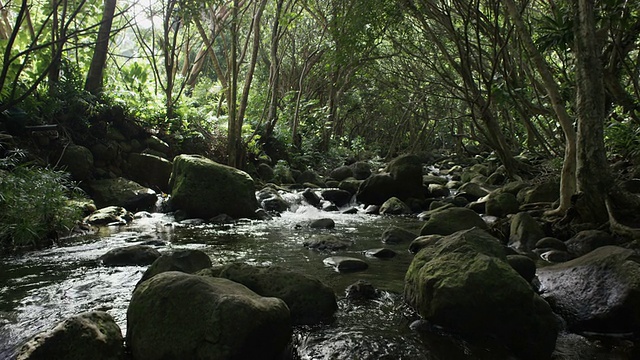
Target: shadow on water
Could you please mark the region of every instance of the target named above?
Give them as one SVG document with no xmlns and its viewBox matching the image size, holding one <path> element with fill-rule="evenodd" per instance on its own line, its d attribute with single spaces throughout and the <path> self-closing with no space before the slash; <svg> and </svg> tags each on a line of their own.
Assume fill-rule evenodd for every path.
<svg viewBox="0 0 640 360">
<path fill-rule="evenodd" d="M 94 260 L 111 249 L 149 241 L 160 241 L 165 244 L 157 248 L 162 252 L 184 248 L 199 249 L 207 253 L 215 265 L 238 261 L 261 265 L 277 264 L 318 277 L 333 288 L 339 299 L 339 310 L 331 323 L 313 327 L 299 327 L 295 329 L 293 342 L 301 359 L 507 359 L 508 355 L 498 350 L 473 346 L 453 336 L 436 331 L 417 333 L 408 326 L 417 318 L 403 302 L 402 293 L 404 275 L 412 259 L 407 244 L 387 245 L 381 243 L 381 234 L 387 227 L 395 225 L 417 232 L 421 224 L 416 218 L 329 213 L 299 204 L 272 221 L 241 221 L 234 225 L 214 226 L 210 225 L 186 226 L 174 223 L 169 215 L 155 214 L 147 218 L 136 219 L 132 224 L 123 227 L 102 229 L 99 234 L 54 248 L 0 259 L 0 359 L 10 358 L 15 350 L 27 339 L 72 315 L 91 310 L 106 310 L 114 317 L 124 334 L 126 330 L 126 312 L 131 293 L 146 267 L 130 266 L 112 268 L 100 266 Z M 323 259 L 335 254 L 361 258 L 370 265 L 366 271 L 341 274 L 323 264 Z M 377 300 L 355 303 L 344 298 L 346 287 L 359 280 L 367 280 L 383 293 Z M 320 252 L 304 248 L 303 243 L 318 236 L 330 236 L 351 242 L 351 247 L 336 253 Z M 398 252 L 394 258 L 384 260 L 365 256 L 365 250 L 384 246 Z M 333 230 L 312 229 L 303 225 L 312 219 L 331 217 L 337 225 Z M 575 351 L 568 351 L 557 359 L 577 359 Z"/>
</svg>

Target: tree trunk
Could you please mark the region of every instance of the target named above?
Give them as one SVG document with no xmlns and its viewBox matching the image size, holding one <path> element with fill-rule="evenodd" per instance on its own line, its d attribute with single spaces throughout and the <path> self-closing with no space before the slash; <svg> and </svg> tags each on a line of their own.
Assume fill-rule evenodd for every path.
<svg viewBox="0 0 640 360">
<path fill-rule="evenodd" d="M 280 65 L 280 60 L 278 56 L 278 51 L 280 35 L 280 30 L 279 19 L 281 15 L 284 0 L 278 0 L 276 4 L 276 11 L 272 28 L 270 54 L 270 70 L 269 82 L 271 90 L 269 102 L 265 135 L 266 139 L 270 138 L 277 122 L 277 112 L 278 94 Z"/>
<path fill-rule="evenodd" d="M 577 208 L 581 221 L 599 224 L 606 222 L 608 218 L 605 203 L 607 193 L 611 186 L 611 177 L 604 144 L 604 119 L 605 115 L 604 98 L 603 68 L 599 58 L 599 47 L 595 31 L 594 0 L 576 0 L 575 35 L 576 78 L 577 96 L 576 102 L 578 119 L 577 148 L 577 189 L 581 193 L 580 204 Z"/>
<path fill-rule="evenodd" d="M 236 119 L 237 106 L 238 68 L 237 60 L 238 34 L 238 11 L 239 1 L 235 0 L 233 2 L 231 26 L 230 31 L 231 40 L 230 57 L 228 67 L 231 71 L 231 80 L 229 84 L 228 107 L 229 107 L 228 122 L 228 164 L 231 166 L 235 166 L 238 156 L 237 152 L 238 146 L 238 140 L 236 136 L 236 128 L 237 124 Z"/>
<path fill-rule="evenodd" d="M 85 90 L 95 95 L 102 93 L 103 81 L 103 75 L 106 63 L 108 53 L 109 39 L 116 6 L 117 0 L 105 0 L 102 18 L 98 33 L 96 45 L 85 84 Z"/>
</svg>

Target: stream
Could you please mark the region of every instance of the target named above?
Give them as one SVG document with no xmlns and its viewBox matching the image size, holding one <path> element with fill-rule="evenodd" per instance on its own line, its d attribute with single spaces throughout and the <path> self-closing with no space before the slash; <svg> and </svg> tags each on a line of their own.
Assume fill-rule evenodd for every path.
<svg viewBox="0 0 640 360">
<path fill-rule="evenodd" d="M 367 215 L 363 213 L 347 214 L 320 211 L 290 194 L 291 210 L 269 221 L 241 221 L 232 225 L 184 225 L 175 223 L 171 215 L 159 213 L 135 219 L 130 225 L 103 228 L 96 234 L 77 239 L 61 246 L 0 259 L 0 359 L 10 359 L 23 342 L 37 333 L 49 329 L 66 318 L 85 311 L 98 310 L 108 311 L 126 334 L 126 311 L 133 289 L 147 267 L 140 266 L 106 267 L 96 264 L 95 259 L 112 249 L 150 241 L 160 241 L 165 244 L 157 247 L 160 252 L 186 248 L 202 250 L 210 256 L 214 266 L 236 261 L 259 265 L 281 265 L 319 278 L 333 288 L 339 300 L 339 309 L 332 323 L 314 326 L 301 326 L 294 329 L 293 343 L 301 359 L 509 359 L 508 354 L 476 344 L 472 345 L 454 336 L 436 332 L 420 333 L 409 329 L 416 316 L 403 302 L 402 293 L 404 275 L 413 257 L 408 251 L 408 244 L 381 244 L 381 233 L 392 224 L 418 233 L 421 223 L 416 217 L 396 217 Z M 562 334 L 554 359 L 623 359 L 610 348 L 573 334 Z M 366 271 L 342 274 L 323 264 L 323 259 L 335 254 L 363 258 L 370 265 Z M 345 288 L 358 280 L 367 280 L 383 293 L 377 300 L 355 303 L 345 299 Z M 318 252 L 304 247 L 303 243 L 315 236 L 334 236 L 352 242 L 352 246 L 337 253 Z M 320 218 L 332 218 L 337 226 L 332 230 L 320 230 L 298 225 Z M 393 259 L 379 259 L 365 256 L 364 251 L 385 246 L 398 253 Z"/>
</svg>

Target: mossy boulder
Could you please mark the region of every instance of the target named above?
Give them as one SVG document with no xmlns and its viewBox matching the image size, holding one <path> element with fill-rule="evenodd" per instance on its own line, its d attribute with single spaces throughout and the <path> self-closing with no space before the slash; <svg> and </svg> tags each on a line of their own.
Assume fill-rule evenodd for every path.
<svg viewBox="0 0 640 360">
<path fill-rule="evenodd" d="M 518 357 L 524 359 L 549 359 L 554 349 L 558 330 L 555 319 L 548 304 L 535 293 L 527 282 L 507 263 L 505 252 L 499 241 L 481 229 L 474 228 L 437 239 L 428 244 L 417 253 L 405 275 L 404 299 L 426 320 L 469 339 L 507 347 Z"/>
<path fill-rule="evenodd" d="M 130 211 L 136 212 L 138 211 L 151 210 L 157 201 L 157 196 L 156 192 L 133 181 L 120 177 L 114 178 L 95 180 L 81 184 L 83 188 L 91 197 L 94 201 L 97 207 L 100 208 L 111 206 L 118 206 L 123 207 Z"/>
<path fill-rule="evenodd" d="M 388 174 L 376 174 L 369 177 L 360 185 L 356 194 L 356 200 L 361 203 L 368 205 L 381 205 L 388 199 L 397 195 L 396 187 L 396 183 L 392 177 Z"/>
<path fill-rule="evenodd" d="M 99 257 L 98 261 L 106 266 L 124 266 L 149 265 L 151 264 L 162 255 L 156 249 L 151 246 L 143 245 L 133 245 L 131 246 L 113 249 Z"/>
<path fill-rule="evenodd" d="M 403 201 L 396 197 L 392 197 L 387 200 L 380 206 L 379 213 L 387 215 L 396 215 L 409 214 L 412 212 L 408 205 L 403 202 Z"/>
<path fill-rule="evenodd" d="M 183 249 L 181 250 L 176 250 L 172 252 L 164 254 L 157 258 L 147 269 L 143 274 L 137 286 L 146 280 L 160 273 L 172 271 L 178 271 L 191 274 L 199 271 L 203 269 L 209 268 L 213 265 L 208 255 L 200 250 L 192 249 Z"/>
<path fill-rule="evenodd" d="M 540 281 L 540 290 L 542 295 L 551 305 L 555 312 L 565 319 L 570 330 L 578 332 L 586 331 L 600 333 L 623 333 L 640 331 L 640 262 L 635 251 L 615 246 L 603 246 L 581 257 L 560 264 L 539 268 L 537 274 Z"/>
<path fill-rule="evenodd" d="M 142 283 L 134 292 L 127 313 L 127 343 L 134 360 L 167 360 L 198 359 L 204 360 L 235 359 L 270 359 L 281 353 L 289 341 L 292 332 L 289 310 L 284 302 L 277 298 L 260 296 L 243 285 L 227 279 L 192 275 L 179 272 L 164 272 Z"/>
<path fill-rule="evenodd" d="M 94 311 L 80 314 L 67 319 L 60 323 L 52 329 L 37 335 L 22 346 L 15 360 L 49 360 L 54 359 L 77 360 L 120 360 L 124 358 L 125 349 L 121 330 L 110 314 L 100 311 Z"/>
<path fill-rule="evenodd" d="M 474 211 L 466 208 L 449 207 L 441 210 L 437 210 L 432 213 L 420 231 L 420 235 L 430 235 L 434 234 L 443 235 L 449 235 L 461 230 L 466 230 L 475 227 L 482 229 L 487 229 L 487 226 L 483 219 Z"/>
<path fill-rule="evenodd" d="M 331 171 L 329 175 L 332 179 L 339 181 L 342 181 L 350 177 L 354 177 L 353 169 L 350 167 L 345 165 L 337 168 Z"/>
<path fill-rule="evenodd" d="M 367 162 L 363 161 L 359 161 L 350 165 L 350 166 L 353 171 L 353 176 L 358 180 L 364 180 L 368 178 L 372 173 L 371 169 L 371 165 Z"/>
<path fill-rule="evenodd" d="M 499 217 L 505 217 L 510 214 L 514 214 L 518 212 L 520 204 L 517 200 L 516 196 L 510 193 L 504 192 L 498 193 L 491 193 L 488 197 L 485 206 L 485 210 L 487 215 Z"/>
<path fill-rule="evenodd" d="M 58 166 L 69 172 L 75 181 L 84 181 L 89 180 L 92 176 L 94 168 L 94 160 L 93 155 L 89 149 L 79 145 L 71 144 L 66 147 L 60 156 Z"/>
<path fill-rule="evenodd" d="M 150 154 L 144 153 L 131 153 L 128 158 L 128 165 L 126 171 L 128 177 L 141 184 L 150 188 L 159 190 L 165 193 L 169 193 L 169 180 L 172 170 L 172 163 L 165 158 Z"/>
<path fill-rule="evenodd" d="M 422 182 L 422 177 L 423 173 L 422 168 L 422 160 L 416 155 L 410 154 L 406 154 L 393 159 L 388 165 L 386 169 L 395 182 L 396 186 L 395 191 L 396 189 L 395 195 L 402 200 L 409 198 L 424 198 L 425 192 Z"/>
<path fill-rule="evenodd" d="M 281 298 L 290 309 L 292 323 L 299 325 L 306 324 L 308 325 L 319 323 L 323 321 L 330 320 L 337 309 L 336 297 L 332 289 L 314 277 L 277 266 L 260 267 L 242 263 L 233 263 L 222 266 L 217 276 L 241 283 L 261 296 Z"/>
<path fill-rule="evenodd" d="M 537 242 L 546 236 L 543 228 L 528 212 L 521 212 L 516 214 L 511 218 L 510 227 L 509 246 L 523 252 L 532 251 L 535 247 Z"/>
<path fill-rule="evenodd" d="M 253 218 L 258 205 L 255 195 L 254 182 L 248 174 L 242 171 L 213 161 L 197 155 L 180 155 L 174 158 L 172 174 L 170 180 L 171 194 L 170 205 L 175 210 L 183 210 L 191 217 L 208 219 L 221 214 L 226 214 L 234 218 Z"/>
</svg>

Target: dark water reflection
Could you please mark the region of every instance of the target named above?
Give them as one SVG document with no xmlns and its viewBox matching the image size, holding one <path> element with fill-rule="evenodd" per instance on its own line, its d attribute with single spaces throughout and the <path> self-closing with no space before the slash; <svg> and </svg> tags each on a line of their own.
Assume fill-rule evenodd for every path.
<svg viewBox="0 0 640 360">
<path fill-rule="evenodd" d="M 109 250 L 149 240 L 161 240 L 167 244 L 158 248 L 161 252 L 185 248 L 201 249 L 210 256 L 214 265 L 237 261 L 263 265 L 276 264 L 319 277 L 333 288 L 340 300 L 335 322 L 314 327 L 295 328 L 294 342 L 301 359 L 507 359 L 507 355 L 498 350 L 474 346 L 452 336 L 435 332 L 421 335 L 408 327 L 415 317 L 402 301 L 403 277 L 413 256 L 407 252 L 408 244 L 385 245 L 397 252 L 397 256 L 387 260 L 365 257 L 364 250 L 382 247 L 381 234 L 388 226 L 397 225 L 418 232 L 421 223 L 414 218 L 372 216 L 361 214 L 348 215 L 322 212 L 314 208 L 299 205 L 279 218 L 269 221 L 246 221 L 230 226 L 183 226 L 173 223 L 171 216 L 159 214 L 137 220 L 125 227 L 103 229 L 98 236 L 56 248 L 0 259 L 0 359 L 10 358 L 14 350 L 26 339 L 68 317 L 89 310 L 107 310 L 126 333 L 126 310 L 133 288 L 146 268 L 137 266 L 109 268 L 98 265 L 93 261 Z M 366 271 L 346 274 L 340 274 L 325 266 L 322 260 L 331 254 L 306 249 L 302 244 L 316 236 L 333 236 L 351 242 L 352 246 L 337 254 L 365 259 L 370 266 Z M 353 303 L 343 298 L 347 286 L 361 279 L 367 280 L 382 291 L 382 296 L 373 302 Z M 318 230 L 298 225 L 323 217 L 333 218 L 336 223 L 335 230 Z M 558 359 L 577 359 L 578 349 L 559 355 Z M 604 357 L 597 351 L 599 359 L 624 359 L 620 357 Z M 580 346 L 593 349 L 592 343 L 586 342 Z"/>
</svg>

